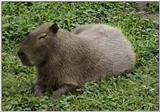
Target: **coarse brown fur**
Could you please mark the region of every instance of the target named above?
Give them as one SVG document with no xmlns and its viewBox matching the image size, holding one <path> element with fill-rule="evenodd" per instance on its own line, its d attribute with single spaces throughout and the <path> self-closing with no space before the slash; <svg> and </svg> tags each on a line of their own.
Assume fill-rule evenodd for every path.
<svg viewBox="0 0 160 112">
<path fill-rule="evenodd" d="M 61 29 L 55 24 L 51 24 L 47 23 L 47 24 L 42 25 L 30 33 L 25 41 L 23 42 L 18 54 L 22 61 L 24 65 L 30 66 L 35 65 L 37 68 L 38 74 L 36 83 L 34 89 L 34 94 L 38 96 L 41 95 L 45 88 L 49 88 L 54 90 L 54 93 L 52 97 L 53 100 L 58 98 L 62 95 L 70 91 L 74 90 L 78 87 L 87 82 L 96 81 L 100 79 L 103 79 L 110 76 L 116 76 L 121 74 L 127 71 L 129 71 L 134 67 L 135 63 L 135 56 L 134 52 L 130 43 L 121 32 L 121 31 L 115 28 L 105 25 L 100 24 L 90 25 L 83 25 L 79 27 L 74 29 L 72 33 Z"/>
</svg>

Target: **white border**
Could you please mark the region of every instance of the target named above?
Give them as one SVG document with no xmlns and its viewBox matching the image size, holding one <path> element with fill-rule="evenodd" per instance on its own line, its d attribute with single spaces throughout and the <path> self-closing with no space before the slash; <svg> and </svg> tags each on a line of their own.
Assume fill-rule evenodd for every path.
<svg viewBox="0 0 160 112">
<path fill-rule="evenodd" d="M 1 14 L 0 19 L 0 26 L 1 24 L 0 33 L 0 40 L 1 38 L 0 43 L 0 53 L 1 51 L 0 60 L 0 64 L 1 62 L 0 69 L 0 111 L 2 111 L 2 40 L 1 36 L 2 38 L 2 33 L 1 31 L 2 27 L 2 23 L 1 19 L 2 15 L 2 2 L 8 1 L 12 2 L 16 2 L 21 1 L 21 2 L 23 1 L 24 3 L 24 0 L 1 0 L 0 3 L 0 16 Z M 160 18 L 160 1 L 158 0 L 147 0 L 149 1 L 143 0 L 51 0 L 53 1 L 49 0 L 44 0 L 46 1 L 42 0 L 25 0 L 26 3 L 26 1 L 30 2 L 28 1 L 33 2 L 39 2 L 37 1 L 45 2 L 49 2 L 60 1 L 58 2 L 65 1 L 72 1 L 74 2 L 79 1 L 83 2 L 86 1 L 99 2 L 97 1 L 101 2 L 99 1 L 103 2 L 106 1 L 110 2 L 108 1 L 121 2 L 123 1 L 128 2 L 126 1 L 131 2 L 137 2 L 135 1 L 142 2 L 159 2 L 159 20 Z M 159 100 L 160 102 L 160 85 L 159 87 Z M 160 82 L 160 78 L 159 73 L 160 75 L 160 70 L 159 70 L 158 74 L 159 78 L 159 82 Z M 160 46 L 160 33 L 159 35 L 159 48 Z M 159 60 L 157 61 L 160 61 L 160 51 L 159 54 Z M 160 63 L 158 62 L 159 67 L 160 68 Z M 159 27 L 159 33 L 160 31 L 160 25 Z M 159 107 L 160 107 L 160 103 L 159 102 Z M 160 19 L 159 22 L 160 24 Z"/>
</svg>

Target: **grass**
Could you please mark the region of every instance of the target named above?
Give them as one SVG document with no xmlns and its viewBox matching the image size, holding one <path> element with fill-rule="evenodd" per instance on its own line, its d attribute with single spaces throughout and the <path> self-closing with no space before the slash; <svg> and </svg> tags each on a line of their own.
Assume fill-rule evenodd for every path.
<svg viewBox="0 0 160 112">
<path fill-rule="evenodd" d="M 158 34 L 157 25 L 151 20 L 145 20 L 141 17 L 136 14 L 135 3 L 113 2 L 84 2 L 79 3 L 73 2 L 74 3 L 56 2 L 38 2 L 30 3 L 8 2 L 3 2 L 2 5 L 2 68 L 3 72 L 2 79 L 2 110 L 18 111 L 31 110 L 110 110 L 114 111 L 127 110 L 158 110 L 158 51 Z M 63 28 L 70 31 L 77 26 L 82 24 L 93 23 L 98 23 L 109 24 L 117 27 L 121 29 L 122 31 L 132 43 L 137 57 L 137 61 L 135 69 L 130 73 L 125 76 L 121 76 L 117 78 L 112 78 L 108 80 L 101 81 L 97 83 L 89 83 L 85 84 L 82 88 L 77 91 L 82 92 L 79 94 L 69 94 L 62 97 L 60 101 L 54 103 L 50 101 L 48 93 L 45 93 L 44 97 L 38 98 L 33 96 L 32 91 L 32 81 L 35 79 L 36 75 L 35 69 L 33 68 L 24 67 L 21 63 L 16 54 L 18 47 L 19 49 L 20 44 L 23 39 L 26 32 L 30 31 L 39 25 L 46 22 L 56 22 Z"/>
</svg>

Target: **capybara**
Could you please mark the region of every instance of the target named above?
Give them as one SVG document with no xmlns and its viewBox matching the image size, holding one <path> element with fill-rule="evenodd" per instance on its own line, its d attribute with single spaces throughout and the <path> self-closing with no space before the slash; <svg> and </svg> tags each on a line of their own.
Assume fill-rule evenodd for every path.
<svg viewBox="0 0 160 112">
<path fill-rule="evenodd" d="M 36 83 L 34 85 L 34 94 L 39 97 L 47 87 L 48 88 L 53 91 L 53 95 L 51 97 L 52 100 L 56 100 L 65 93 L 73 91 L 78 88 L 83 84 L 87 82 L 91 82 L 96 81 L 107 78 L 111 76 L 117 76 L 123 73 L 130 71 L 134 67 L 135 63 L 135 54 L 132 48 L 131 44 L 122 33 L 121 31 L 116 28 L 109 26 L 101 24 L 83 25 L 75 29 L 71 32 L 64 30 L 59 28 L 57 24 L 45 23 L 37 28 L 33 31 L 29 33 L 27 37 L 22 44 L 18 52 L 18 55 L 24 65 L 29 66 L 36 66 L 38 72 L 37 77 Z"/>
</svg>

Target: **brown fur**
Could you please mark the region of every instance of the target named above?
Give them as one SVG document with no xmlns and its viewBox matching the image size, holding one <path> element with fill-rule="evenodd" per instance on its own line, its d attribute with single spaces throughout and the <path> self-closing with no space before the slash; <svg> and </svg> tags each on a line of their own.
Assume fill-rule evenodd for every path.
<svg viewBox="0 0 160 112">
<path fill-rule="evenodd" d="M 30 33 L 26 40 L 23 43 L 18 53 L 20 57 L 22 61 L 25 65 L 36 65 L 38 73 L 37 83 L 36 81 L 34 92 L 37 96 L 41 95 L 45 88 L 51 88 L 55 90 L 52 99 L 56 99 L 69 91 L 75 90 L 78 87 L 87 82 L 95 81 L 99 79 L 103 79 L 110 76 L 115 76 L 130 70 L 134 67 L 135 63 L 135 56 L 134 52 L 130 43 L 118 29 L 108 26 L 99 24 L 97 25 L 83 25 L 75 29 L 74 29 L 72 33 L 58 28 L 56 25 L 44 24 L 37 28 L 37 29 Z M 20 56 L 21 55 L 26 55 L 24 56 Z"/>
</svg>

